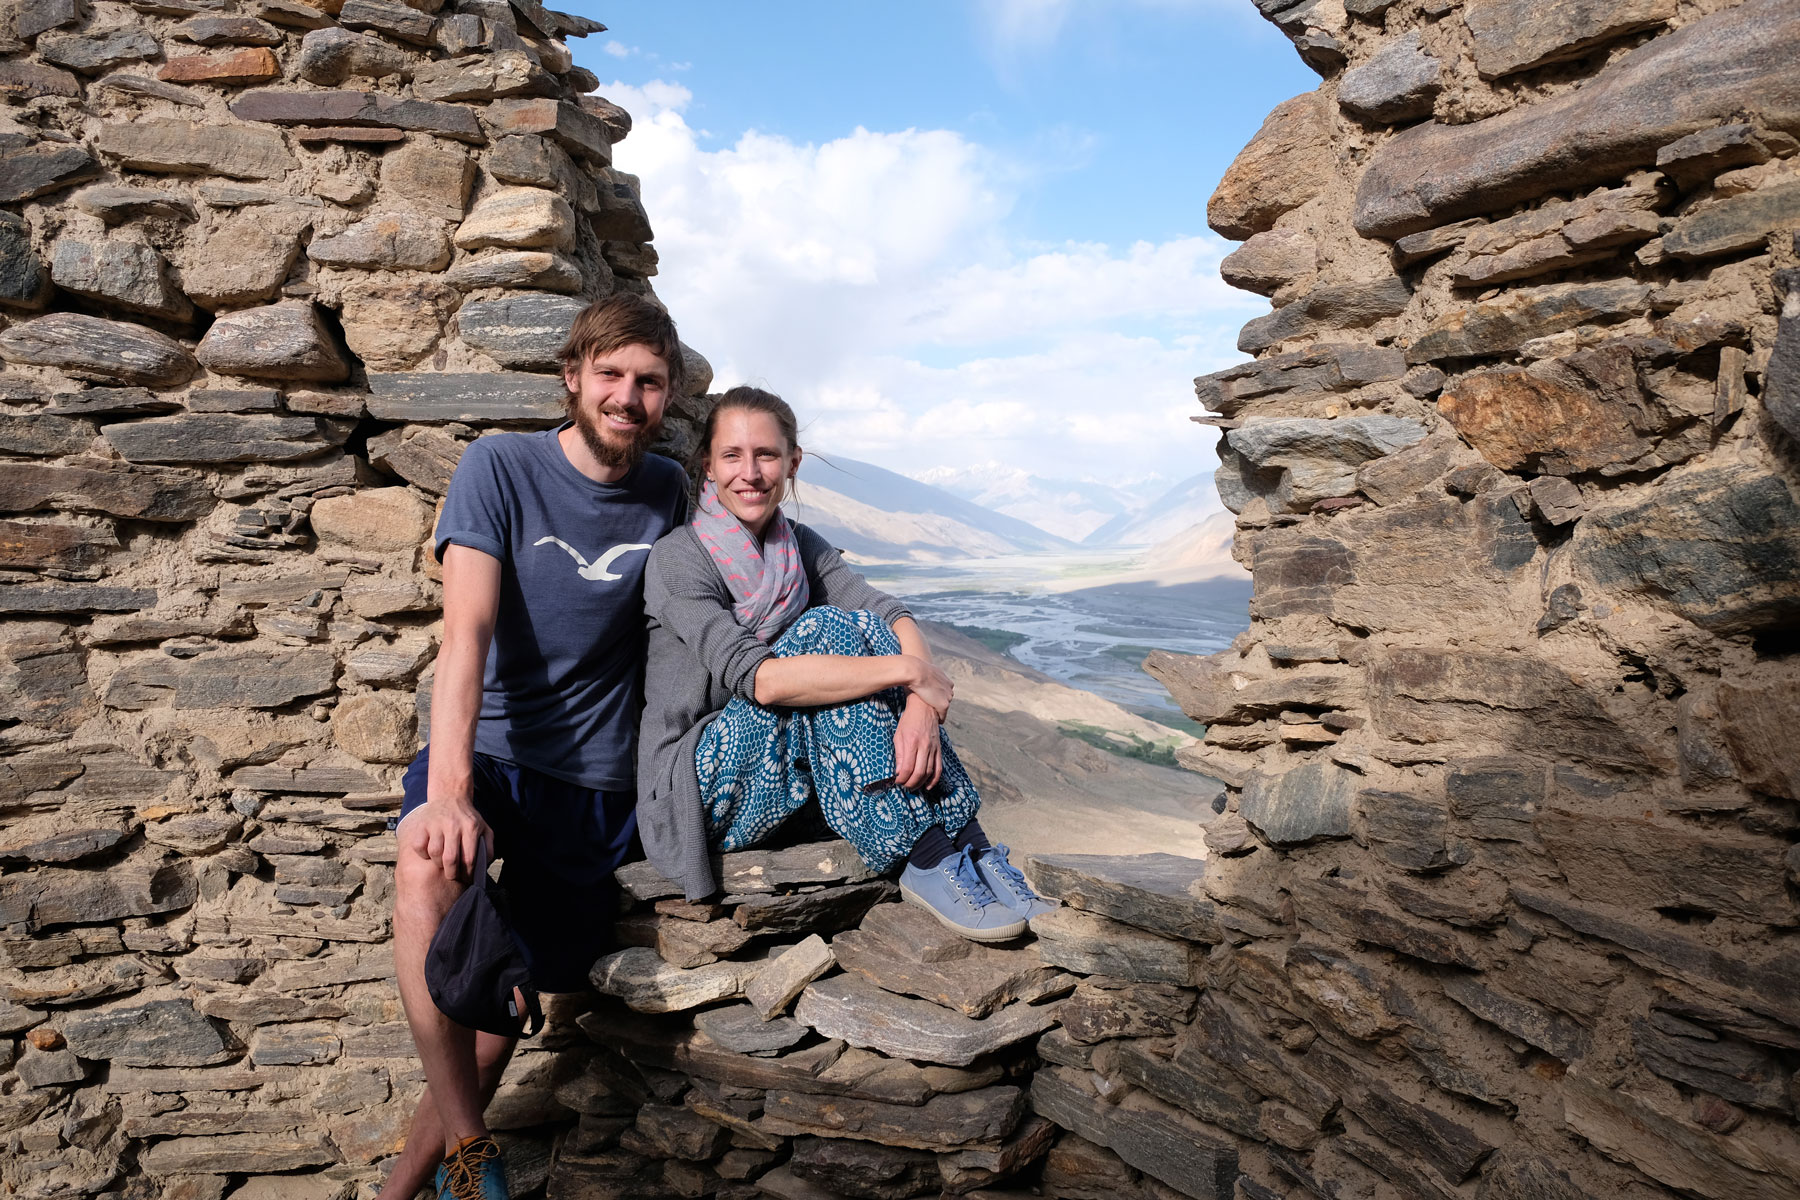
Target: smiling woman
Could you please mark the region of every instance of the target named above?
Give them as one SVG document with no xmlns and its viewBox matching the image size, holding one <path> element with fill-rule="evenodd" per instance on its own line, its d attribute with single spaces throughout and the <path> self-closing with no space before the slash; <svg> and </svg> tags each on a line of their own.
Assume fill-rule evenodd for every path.
<svg viewBox="0 0 1800 1200">
<path fill-rule="evenodd" d="M 655 545 L 646 572 L 649 650 L 639 751 L 639 830 L 650 861 L 696 901 L 717 890 L 710 854 L 753 847 L 810 808 L 851 843 L 871 869 L 882 872 L 903 863 L 900 892 L 947 927 L 976 941 L 1016 937 L 1045 905 L 1008 861 L 1006 846 L 991 846 L 974 817 L 980 797 L 940 728 L 952 700 L 952 684 L 935 665 L 919 628 L 901 603 L 871 587 L 817 534 L 788 520 L 778 506 L 802 458 L 792 410 L 771 392 L 741 387 L 725 392 L 709 415 L 693 465 L 702 482 L 696 515 Z"/>
<path fill-rule="evenodd" d="M 1216 265 L 1228 247 L 1205 231 L 1199 202 L 1256 124 L 1254 116 L 1309 83 L 1284 42 L 1249 6 L 1201 3 L 919 4 L 899 23 L 874 7 L 800 3 L 767 10 L 702 3 L 679 10 L 628 2 L 605 12 L 616 43 L 589 62 L 608 97 L 634 113 L 634 132 L 615 151 L 619 169 L 636 173 L 658 221 L 659 292 L 718 366 L 722 384 L 775 378 L 810 415 L 812 444 L 916 474 L 995 461 L 1058 479 L 1191 474 L 1209 435 L 1188 424 L 1192 376 L 1236 362 L 1232 335 L 1261 305 L 1218 281 Z M 1083 82 L 1079 109 L 1068 105 L 1070 79 Z M 1178 124 L 1185 153 L 1166 152 Z M 1132 405 L 1096 404 L 1096 398 L 1125 395 Z"/>
</svg>

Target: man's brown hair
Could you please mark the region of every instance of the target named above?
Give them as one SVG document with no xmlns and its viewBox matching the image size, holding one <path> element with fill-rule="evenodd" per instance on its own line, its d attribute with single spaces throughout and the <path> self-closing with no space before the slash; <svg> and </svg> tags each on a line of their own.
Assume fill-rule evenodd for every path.
<svg viewBox="0 0 1800 1200">
<path fill-rule="evenodd" d="M 671 398 L 683 395 L 686 374 L 681 346 L 675 324 L 664 308 L 648 298 L 629 292 L 616 292 L 590 304 L 578 315 L 558 356 L 564 367 L 579 370 L 594 356 L 603 355 L 630 345 L 644 345 L 663 360 L 668 373 L 667 393 Z M 574 397 L 565 397 L 566 404 Z"/>
</svg>

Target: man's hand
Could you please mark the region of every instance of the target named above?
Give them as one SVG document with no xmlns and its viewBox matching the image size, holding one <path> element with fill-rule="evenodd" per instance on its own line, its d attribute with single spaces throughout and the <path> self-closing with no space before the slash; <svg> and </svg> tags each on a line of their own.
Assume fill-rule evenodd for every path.
<svg viewBox="0 0 1800 1200">
<path fill-rule="evenodd" d="M 915 693 L 909 697 L 897 724 L 894 741 L 895 779 L 898 785 L 909 791 L 924 792 L 937 785 L 941 778 L 942 764 L 937 715 L 930 704 Z"/>
<path fill-rule="evenodd" d="M 934 714 L 938 724 L 944 721 L 953 698 L 953 684 L 947 675 L 927 659 L 910 656 L 914 679 L 908 686 L 910 694 L 909 701 L 913 698 L 923 701 Z"/>
<path fill-rule="evenodd" d="M 467 802 L 433 798 L 403 823 L 402 831 L 411 850 L 439 864 L 447 881 L 465 877 L 473 871 L 478 839 L 486 837 L 490 857 L 495 853 L 492 829 Z"/>
</svg>

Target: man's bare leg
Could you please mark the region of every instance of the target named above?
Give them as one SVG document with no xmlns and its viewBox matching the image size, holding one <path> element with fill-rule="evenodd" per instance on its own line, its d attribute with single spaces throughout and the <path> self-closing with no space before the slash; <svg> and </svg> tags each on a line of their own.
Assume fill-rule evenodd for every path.
<svg viewBox="0 0 1800 1200">
<path fill-rule="evenodd" d="M 431 999 L 424 977 L 424 965 L 431 938 L 467 883 L 446 877 L 442 864 L 426 856 L 402 831 L 397 856 L 393 954 L 400 997 L 427 1081 L 430 1110 L 437 1135 L 435 1145 L 419 1145 L 416 1136 L 409 1136 L 403 1162 L 415 1152 L 432 1155 L 432 1169 L 457 1142 L 488 1132 L 481 1116 L 486 1103 L 476 1053 L 477 1033 L 446 1018 Z M 422 1100 L 413 1133 L 422 1133 L 417 1120 L 424 1115 L 427 1101 Z"/>
<path fill-rule="evenodd" d="M 442 1159 L 446 1141 L 431 1091 L 428 1085 L 422 1094 L 401 1155 L 392 1168 L 376 1200 L 410 1200 L 431 1181 Z M 492 1099 L 518 1040 L 481 1032 L 476 1034 L 475 1049 L 483 1110 Z"/>
</svg>

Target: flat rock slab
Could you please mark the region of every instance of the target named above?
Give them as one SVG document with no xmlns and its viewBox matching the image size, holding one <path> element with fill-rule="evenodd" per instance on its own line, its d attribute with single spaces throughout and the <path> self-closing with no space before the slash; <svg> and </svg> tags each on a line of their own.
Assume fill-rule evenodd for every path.
<svg viewBox="0 0 1800 1200">
<path fill-rule="evenodd" d="M 56 394 L 47 408 L 43 410 L 46 414 L 64 416 L 151 416 L 182 411 L 183 405 L 179 399 L 140 387 L 92 387 L 81 391 Z"/>
<path fill-rule="evenodd" d="M 183 174 L 217 174 L 239 179 L 280 179 L 298 167 L 278 132 L 242 126 L 211 126 L 176 120 L 156 119 L 103 124 L 95 140 L 96 149 L 122 166 L 143 171 Z"/>
<path fill-rule="evenodd" d="M 1472 36 L 1477 71 L 1483 78 L 1492 79 L 1579 56 L 1608 41 L 1660 23 L 1675 15 L 1676 0 L 1473 0 L 1462 14 Z"/>
<path fill-rule="evenodd" d="M 944 1180 L 938 1169 L 938 1156 L 930 1151 L 892 1147 L 860 1140 L 809 1136 L 795 1140 L 789 1166 L 796 1175 L 837 1193 L 886 1200 L 900 1200 L 942 1191 Z"/>
<path fill-rule="evenodd" d="M 585 305 L 577 298 L 549 293 L 523 293 L 494 300 L 468 302 L 459 309 L 455 321 L 462 341 L 486 353 L 504 367 L 532 370 L 551 371 L 559 367 L 558 353 L 566 340 L 574 319 Z"/>
<path fill-rule="evenodd" d="M 896 886 L 885 879 L 788 894 L 750 897 L 738 905 L 732 919 L 746 931 L 787 934 L 835 932 L 854 925 L 876 904 L 894 899 L 898 893 Z"/>
<path fill-rule="evenodd" d="M 1694 20 L 1678 30 L 1624 54 L 1577 88 L 1469 125 L 1422 124 L 1400 132 L 1373 153 L 1356 192 L 1354 226 L 1365 237 L 1390 239 L 1462 218 L 1501 210 L 1553 191 L 1568 192 L 1621 177 L 1634 168 L 1652 166 L 1660 148 L 1684 136 L 1751 112 L 1766 114 L 1772 125 L 1787 127 L 1800 120 L 1800 75 L 1791 66 L 1800 56 L 1800 10 L 1788 0 L 1753 0 Z"/>
<path fill-rule="evenodd" d="M 436 423 L 506 421 L 549 422 L 562 420 L 564 389 L 560 376 L 499 372 L 475 373 L 371 372 L 368 377 L 371 394 L 367 401 L 368 414 L 378 420 Z M 672 887 L 660 895 L 680 894 Z M 655 871 L 643 864 L 651 876 Z"/>
<path fill-rule="evenodd" d="M 812 1135 L 867 1140 L 891 1146 L 937 1150 L 1000 1142 L 1017 1127 L 1025 1112 L 1025 1095 L 1016 1087 L 999 1085 L 958 1094 L 936 1096 L 919 1106 L 893 1105 L 795 1092 L 771 1091 L 765 1099 L 765 1114 L 760 1124 L 768 1132 L 784 1136 Z"/>
<path fill-rule="evenodd" d="M 393 97 L 388 95 L 344 90 L 299 92 L 270 89 L 257 89 L 245 92 L 229 106 L 232 113 L 241 120 L 287 125 L 384 126 L 417 132 L 431 133 L 476 144 L 486 140 L 473 111 L 466 106 Z"/>
<path fill-rule="evenodd" d="M 1036 855 L 1027 860 L 1027 871 L 1038 890 L 1075 908 L 1167 936 L 1213 944 L 1224 939 L 1215 904 L 1204 896 L 1203 883 L 1206 861 L 1164 853 L 1125 856 L 1091 855 Z"/>
<path fill-rule="evenodd" d="M 1351 810 L 1361 784 L 1361 777 L 1329 761 L 1321 759 L 1308 762 L 1277 775 L 1253 774 L 1243 793 L 1239 814 L 1254 828 L 1276 846 L 1293 846 L 1351 836 Z"/>
<path fill-rule="evenodd" d="M 652 914 L 637 913 L 621 918 L 614 927 L 623 945 L 651 947 L 666 962 L 676 967 L 693 968 L 715 962 L 722 956 L 735 952 L 751 939 L 752 934 L 731 920 L 698 922 Z"/>
<path fill-rule="evenodd" d="M 781 1018 L 765 1021 L 751 1004 L 741 1004 L 706 1010 L 695 1015 L 695 1026 L 718 1045 L 736 1053 L 757 1054 L 785 1049 L 798 1043 L 807 1036 L 807 1028 L 791 1018 Z"/>
<path fill-rule="evenodd" d="M 338 1155 L 318 1136 L 248 1133 L 174 1138 L 155 1143 L 141 1153 L 140 1165 L 145 1171 L 158 1175 L 181 1174 L 223 1174 L 235 1171 L 256 1175 L 335 1164 Z"/>
<path fill-rule="evenodd" d="M 823 1034 L 895 1057 L 964 1067 L 982 1055 L 1029 1038 L 1056 1024 L 1056 1005 L 1015 1004 L 979 1021 L 931 1002 L 888 993 L 858 976 L 842 975 L 814 982 L 803 992 L 795 1011 L 796 1019 Z"/>
<path fill-rule="evenodd" d="M 715 871 L 724 893 L 737 895 L 764 894 L 811 884 L 859 883 L 876 878 L 848 841 L 833 840 L 772 850 L 747 850 L 720 855 Z M 616 882 L 636 900 L 655 900 L 679 896 L 681 887 L 661 876 L 646 860 L 622 866 L 615 874 Z M 372 387 L 377 379 L 400 379 L 404 376 L 371 376 Z M 371 416 L 396 420 L 377 412 L 371 401 Z M 467 378 L 488 379 L 497 377 L 491 374 Z M 439 379 L 464 378 L 455 376 L 435 376 Z M 560 396 L 560 379 L 555 382 Z"/>
<path fill-rule="evenodd" d="M 794 945 L 766 964 L 746 986 L 745 996 L 765 1020 L 771 1019 L 786 1009 L 808 984 L 822 975 L 836 963 L 833 951 L 816 933 Z"/>
<path fill-rule="evenodd" d="M 71 1047 L 82 1058 L 115 1062 L 134 1067 L 201 1067 L 223 1062 L 234 1056 L 219 1031 L 186 1000 L 157 1000 L 148 1003 L 81 1012 L 71 1015 L 61 1027 Z"/>
<path fill-rule="evenodd" d="M 1186 986 L 1198 985 L 1205 979 L 1205 951 L 1200 945 L 1160 936 L 1132 926 L 1065 907 L 1033 918 L 1030 925 L 1038 938 L 1037 949 L 1045 962 L 1083 975 L 1105 975 L 1133 982 L 1167 983 Z"/>
<path fill-rule="evenodd" d="M 1655 487 L 1588 515 L 1576 527 L 1572 558 L 1581 571 L 1605 587 L 1636 593 L 1719 635 L 1782 627 L 1800 618 L 1800 503 L 1779 477 L 1742 464 L 1721 464 L 1663 478 Z"/>
<path fill-rule="evenodd" d="M 99 165 L 81 147 L 58 143 L 40 143 L 19 149 L 0 152 L 0 203 L 15 203 L 49 193 L 95 177 L 99 172 Z"/>
<path fill-rule="evenodd" d="M 604 123 L 575 103 L 543 98 L 502 100 L 489 104 L 482 117 L 496 138 L 516 134 L 539 134 L 555 142 L 568 152 L 605 165 L 611 163 L 611 140 Z"/>
<path fill-rule="evenodd" d="M 1598 324 L 1633 316 L 1645 310 L 1653 287 L 1629 280 L 1563 284 L 1511 291 L 1496 299 L 1444 314 L 1406 349 L 1409 363 L 1428 363 L 1451 359 L 1495 356 L 1510 353 L 1528 341 L 1587 324 Z"/>
<path fill-rule="evenodd" d="M 76 377 L 110 383 L 170 386 L 184 382 L 198 369 L 194 356 L 172 338 L 137 325 L 74 313 L 55 313 L 14 324 L 0 335 L 0 357 L 9 362 L 59 368 Z"/>
<path fill-rule="evenodd" d="M 312 303 L 291 301 L 229 313 L 218 318 L 203 336 L 195 356 L 210 369 L 223 374 L 323 382 L 338 382 L 348 377 L 349 366 Z"/>
<path fill-rule="evenodd" d="M 499 189 L 481 199 L 458 228 L 453 241 L 460 249 L 471 250 L 493 248 L 520 249 L 569 249 L 574 243 L 575 215 L 567 201 L 555 192 L 545 189 L 515 186 Z"/>
<path fill-rule="evenodd" d="M 631 947 L 600 959 L 589 976 L 594 987 L 603 994 L 617 996 L 636 1011 L 651 1013 L 683 1011 L 724 1000 L 740 998 L 748 981 L 764 966 L 759 962 L 721 962 L 686 970 L 668 965 L 651 948 Z"/>
<path fill-rule="evenodd" d="M 772 1197 L 776 1200 L 844 1200 L 843 1195 L 822 1185 L 796 1175 L 791 1166 L 785 1164 L 761 1176 L 756 1181 L 756 1187 L 759 1194 Z"/>
<path fill-rule="evenodd" d="M 197 473 L 171 468 L 133 468 L 109 459 L 83 458 L 61 465 L 25 462 L 11 462 L 0 476 L 0 511 L 25 512 L 45 508 L 97 513 L 131 519 L 162 522 L 192 521 L 210 512 L 216 502 L 208 482 Z"/>
<path fill-rule="evenodd" d="M 183 862 L 166 860 L 161 850 L 141 853 L 109 866 L 105 872 L 50 867 L 0 877 L 0 922 L 25 924 L 29 930 L 64 924 L 102 924 L 133 916 L 144 916 L 191 907 L 197 895 L 197 884 L 191 871 Z"/>
<path fill-rule="evenodd" d="M 1689 260 L 1705 259 L 1760 247 L 1770 234 L 1782 229 L 1800 227 L 1800 179 L 1788 182 L 1769 184 L 1752 192 L 1730 197 L 1716 204 L 1681 217 L 1663 240 L 1664 252 L 1672 257 Z"/>
<path fill-rule="evenodd" d="M 156 607 L 158 593 L 155 589 L 62 584 L 53 586 L 15 585 L 0 588 L 0 613 L 33 613 L 41 614 L 139 611 Z"/>
<path fill-rule="evenodd" d="M 924 963 L 910 959 L 903 947 L 864 930 L 851 930 L 834 937 L 831 948 L 839 964 L 888 992 L 922 998 L 980 1020 L 1013 1001 L 1031 1003 L 1073 986 L 1073 981 L 1044 963 L 1030 948 L 1009 950 L 976 945 L 963 957 Z"/>
<path fill-rule="evenodd" d="M 96 429 L 92 423 L 42 413 L 26 415 L 0 415 L 0 449 L 16 454 L 56 456 L 78 453 L 90 445 Z"/>
<path fill-rule="evenodd" d="M 222 414 L 191 414 L 182 416 L 108 425 L 103 436 L 125 460 L 136 463 L 206 463 L 283 462 L 311 458 L 343 444 L 349 427 L 325 418 Z"/>
<path fill-rule="evenodd" d="M 1109 1148 L 1127 1163 L 1195 1200 L 1232 1200 L 1239 1172 L 1236 1149 L 1201 1123 L 1141 1093 L 1116 1104 L 1100 1097 L 1079 1073 L 1066 1067 L 1050 1067 L 1039 1072 L 1032 1081 L 1031 1100 L 1033 1110 L 1092 1143 Z"/>
<path fill-rule="evenodd" d="M 108 706 L 133 711 L 169 703 L 177 709 L 243 707 L 276 709 L 297 699 L 329 691 L 335 682 L 338 666 L 335 656 L 325 650 L 311 649 L 280 653 L 211 653 L 185 662 L 164 657 L 137 660 L 115 672 L 106 685 L 104 701 Z"/>
</svg>

